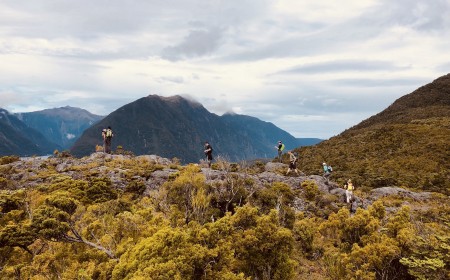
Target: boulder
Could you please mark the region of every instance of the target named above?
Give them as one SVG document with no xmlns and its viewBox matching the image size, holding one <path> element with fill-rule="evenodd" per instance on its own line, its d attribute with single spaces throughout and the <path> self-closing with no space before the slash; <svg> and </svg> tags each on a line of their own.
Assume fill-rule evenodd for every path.
<svg viewBox="0 0 450 280">
<path fill-rule="evenodd" d="M 379 188 L 371 190 L 371 193 L 370 197 L 372 200 L 376 200 L 382 197 L 384 197 L 394 195 L 399 196 L 405 198 L 411 198 L 417 201 L 423 201 L 432 198 L 432 193 L 428 192 L 417 192 L 419 193 L 414 192 L 398 187 L 381 187 L 383 188 Z"/>
</svg>

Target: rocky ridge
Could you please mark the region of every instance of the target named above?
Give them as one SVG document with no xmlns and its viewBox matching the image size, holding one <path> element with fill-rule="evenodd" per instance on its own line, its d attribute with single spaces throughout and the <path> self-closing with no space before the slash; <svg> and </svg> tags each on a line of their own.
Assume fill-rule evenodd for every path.
<svg viewBox="0 0 450 280">
<path fill-rule="evenodd" d="M 86 175 L 79 169 L 89 170 L 89 176 L 106 177 L 110 179 L 113 186 L 118 189 L 124 189 L 131 180 L 143 182 L 146 188 L 144 195 L 149 195 L 151 191 L 156 190 L 179 171 L 180 166 L 175 164 L 169 159 L 154 155 L 133 156 L 125 155 L 112 155 L 99 152 L 80 159 L 69 157 L 65 158 L 49 157 L 36 157 L 22 158 L 17 161 L 0 166 L 3 171 L 8 170 L 2 177 L 10 182 L 7 189 L 33 188 L 52 180 L 58 176 L 68 176 L 74 179 L 85 179 Z M 304 192 L 301 184 L 306 181 L 314 181 L 322 195 L 331 195 L 335 197 L 334 201 L 330 202 L 332 207 L 336 209 L 345 204 L 345 191 L 338 184 L 319 175 L 284 176 L 282 173 L 287 169 L 287 164 L 269 162 L 264 165 L 264 170 L 256 175 L 243 172 L 233 172 L 225 169 L 219 170 L 201 167 L 201 172 L 205 177 L 205 182 L 212 186 L 219 184 L 231 176 L 237 176 L 243 179 L 250 179 L 253 183 L 252 188 L 259 189 L 277 182 L 285 183 L 300 194 Z M 364 193 L 364 198 L 355 196 L 355 203 L 351 207 L 359 207 L 366 208 L 376 200 L 388 196 L 393 196 L 425 202 L 433 197 L 431 192 L 415 192 L 397 187 L 383 187 L 372 190 L 368 193 Z M 127 175 L 128 167 L 120 164 L 128 160 L 133 160 L 139 162 L 146 162 L 157 165 L 157 169 L 144 176 L 134 176 L 130 179 Z M 306 202 L 299 195 L 293 206 L 298 211 L 306 211 Z M 48 177 L 40 174 L 53 165 L 54 172 L 58 173 Z M 116 160 L 119 164 L 113 167 L 107 166 L 106 163 Z"/>
</svg>

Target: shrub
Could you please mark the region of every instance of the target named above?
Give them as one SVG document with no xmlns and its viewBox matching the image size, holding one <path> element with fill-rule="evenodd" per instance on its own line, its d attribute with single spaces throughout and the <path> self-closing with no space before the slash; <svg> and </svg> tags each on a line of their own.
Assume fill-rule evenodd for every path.
<svg viewBox="0 0 450 280">
<path fill-rule="evenodd" d="M 20 157 L 16 156 L 2 156 L 4 157 L 0 157 L 0 165 L 7 164 L 21 160 L 20 159 Z"/>
<path fill-rule="evenodd" d="M 317 185 L 314 181 L 307 181 L 309 180 L 302 182 L 301 186 L 304 191 L 305 198 L 310 201 L 312 201 L 316 199 L 316 197 L 320 192 Z"/>
</svg>

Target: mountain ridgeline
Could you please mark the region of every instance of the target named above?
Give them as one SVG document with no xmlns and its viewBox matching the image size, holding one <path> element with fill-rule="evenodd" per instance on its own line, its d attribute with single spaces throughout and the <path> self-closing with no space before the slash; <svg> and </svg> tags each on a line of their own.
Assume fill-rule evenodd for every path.
<svg viewBox="0 0 450 280">
<path fill-rule="evenodd" d="M 324 160 L 335 168 L 333 178 L 342 184 L 349 178 L 353 179 L 358 187 L 374 188 L 388 186 L 402 186 L 413 188 L 436 191 L 450 194 L 450 74 L 447 74 L 405 96 L 401 97 L 386 109 L 336 136 L 313 147 L 305 147 L 298 149 L 300 156 L 299 167 L 306 172 L 316 173 L 320 172 L 321 164 Z"/>
<path fill-rule="evenodd" d="M 50 141 L 57 144 L 62 149 L 66 150 L 70 148 L 86 129 L 103 118 L 103 116 L 93 114 L 83 109 L 67 106 L 63 107 L 50 109 L 39 111 L 14 114 L 28 126 L 38 131 L 46 137 Z"/>
<path fill-rule="evenodd" d="M 169 158 L 177 158 L 184 162 L 197 162 L 204 158 L 203 143 L 208 140 L 213 147 L 215 157 L 220 156 L 228 160 L 234 161 L 259 158 L 273 158 L 276 154 L 275 145 L 278 140 L 282 140 L 288 148 L 292 149 L 301 145 L 300 140 L 271 123 L 262 121 L 254 117 L 232 114 L 226 114 L 221 116 L 211 113 L 198 103 L 179 96 L 165 97 L 154 95 L 149 95 L 126 105 L 113 112 L 96 124 L 87 129 L 71 149 L 71 153 L 76 156 L 83 156 L 88 155 L 95 151 L 95 145 L 102 145 L 101 130 L 109 125 L 114 129 L 113 147 L 122 146 L 124 150 L 132 152 L 137 155 L 148 154 L 154 154 Z M 321 141 L 318 138 L 316 143 Z"/>
<path fill-rule="evenodd" d="M 29 127 L 14 115 L 5 110 L 0 108 L 0 155 L 18 155 L 25 156 L 50 154 L 56 149 L 60 149 L 60 146 L 50 141 L 42 134 L 37 130 Z"/>
</svg>

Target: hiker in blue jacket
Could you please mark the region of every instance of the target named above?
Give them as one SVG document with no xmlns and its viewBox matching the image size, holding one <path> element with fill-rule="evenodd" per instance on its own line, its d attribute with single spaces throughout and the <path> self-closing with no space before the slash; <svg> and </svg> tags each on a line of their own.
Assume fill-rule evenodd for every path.
<svg viewBox="0 0 450 280">
<path fill-rule="evenodd" d="M 332 168 L 329 164 L 328 166 L 324 161 L 323 164 L 323 170 L 324 172 L 323 177 L 327 178 L 328 180 L 328 178 L 331 174 L 332 170 Z"/>
</svg>

